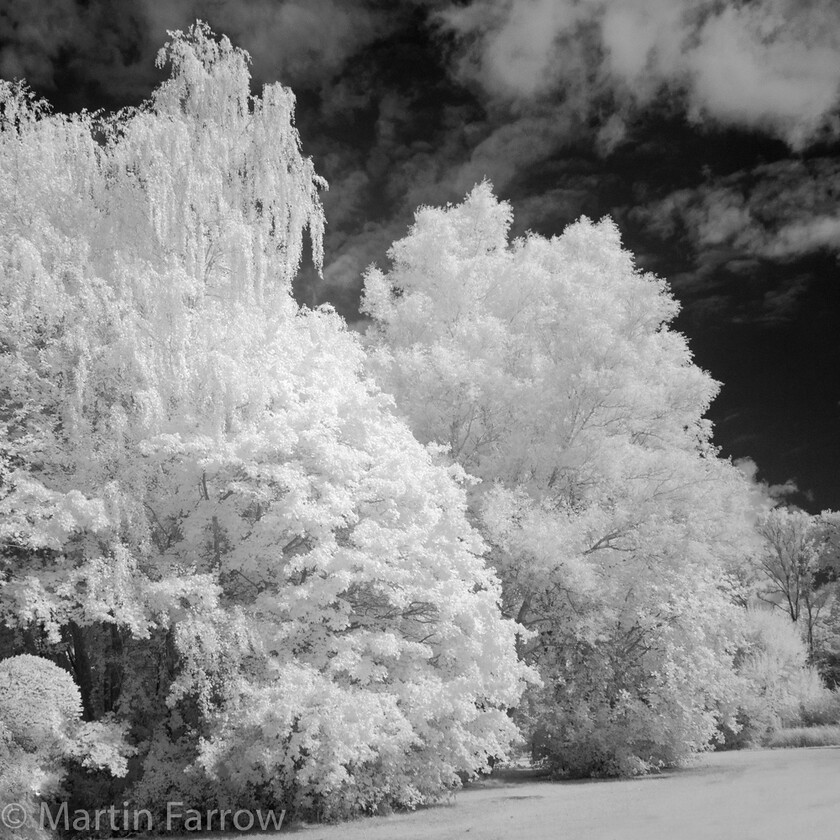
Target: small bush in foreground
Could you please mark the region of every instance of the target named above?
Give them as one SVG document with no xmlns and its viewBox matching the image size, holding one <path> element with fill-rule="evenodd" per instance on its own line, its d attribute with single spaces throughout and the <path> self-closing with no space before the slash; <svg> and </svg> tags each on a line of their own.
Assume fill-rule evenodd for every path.
<svg viewBox="0 0 840 840">
<path fill-rule="evenodd" d="M 68 764 L 74 762 L 88 769 L 107 769 L 114 775 L 124 775 L 127 770 L 126 758 L 131 750 L 123 743 L 121 729 L 107 722 L 86 723 L 81 720 L 82 708 L 80 693 L 70 674 L 49 660 L 30 655 L 21 655 L 0 660 L 0 804 L 16 803 L 24 809 L 27 821 L 23 827 L 0 826 L 0 837 L 6 836 L 3 832 L 8 828 L 16 840 L 43 838 L 47 836 L 37 819 L 39 804 L 43 799 L 57 793 Z"/>
</svg>

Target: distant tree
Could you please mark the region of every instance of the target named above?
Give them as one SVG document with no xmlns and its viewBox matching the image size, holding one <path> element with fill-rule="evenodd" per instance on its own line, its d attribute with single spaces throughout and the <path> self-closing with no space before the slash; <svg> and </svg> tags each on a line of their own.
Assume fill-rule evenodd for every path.
<svg viewBox="0 0 840 840">
<path fill-rule="evenodd" d="M 759 567 L 763 574 L 763 583 L 758 596 L 785 611 L 793 622 L 800 624 L 806 639 L 810 656 L 815 657 L 815 629 L 822 613 L 836 595 L 836 574 L 833 567 L 836 562 L 838 525 L 837 514 L 828 511 L 816 516 L 795 508 L 779 507 L 768 511 L 758 522 L 757 529 L 765 544 L 758 557 Z"/>
<path fill-rule="evenodd" d="M 574 772 L 630 772 L 675 761 L 708 743 L 734 695 L 733 651 L 738 637 L 737 616 L 728 593 L 727 568 L 738 560 L 750 538 L 746 484 L 731 464 L 716 457 L 704 413 L 719 386 L 693 363 L 684 338 L 667 326 L 678 310 L 664 282 L 636 270 L 612 222 L 581 220 L 550 240 L 533 234 L 509 243 L 511 209 L 482 183 L 458 206 L 419 209 L 409 235 L 392 246 L 390 272 L 368 271 L 363 306 L 374 322 L 369 334 L 371 365 L 421 440 L 445 444 L 452 459 L 480 481 L 471 491 L 471 512 L 489 543 L 503 586 L 503 612 L 521 625 L 520 655 L 539 668 L 545 687 L 531 691 L 524 716 L 538 747 L 558 768 Z"/>
<path fill-rule="evenodd" d="M 247 55 L 199 24 L 174 34 L 159 58 L 173 73 L 145 105 L 97 122 L 92 115 L 55 116 L 21 86 L 4 83 L 0 91 L 0 609 L 8 652 L 46 653 L 67 664 L 80 688 L 85 717 L 92 722 L 113 711 L 129 723 L 138 754 L 134 801 L 155 809 L 172 798 L 210 807 L 259 803 L 324 816 L 420 803 L 440 796 L 508 748 L 517 731 L 506 713 L 518 700 L 529 672 L 515 658 L 514 624 L 498 615 L 499 583 L 482 558 L 484 546 L 468 521 L 458 475 L 417 442 L 364 371 L 364 352 L 334 313 L 299 311 L 289 292 L 308 230 L 319 265 L 323 217 L 312 163 L 300 153 L 291 92 L 275 84 L 251 97 Z"/>
</svg>

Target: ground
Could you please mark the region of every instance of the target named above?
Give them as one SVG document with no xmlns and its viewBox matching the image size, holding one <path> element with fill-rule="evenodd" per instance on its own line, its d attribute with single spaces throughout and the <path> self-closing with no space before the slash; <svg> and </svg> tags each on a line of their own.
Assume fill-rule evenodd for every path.
<svg viewBox="0 0 840 840">
<path fill-rule="evenodd" d="M 491 779 L 465 788 L 448 804 L 409 813 L 356 821 L 334 826 L 309 826 L 281 831 L 302 840 L 498 840 L 516 838 L 527 840 L 732 840 L 840 840 L 840 747 L 729 752 L 704 755 L 693 767 L 646 778 L 616 781 L 551 782 L 530 778 Z"/>
</svg>

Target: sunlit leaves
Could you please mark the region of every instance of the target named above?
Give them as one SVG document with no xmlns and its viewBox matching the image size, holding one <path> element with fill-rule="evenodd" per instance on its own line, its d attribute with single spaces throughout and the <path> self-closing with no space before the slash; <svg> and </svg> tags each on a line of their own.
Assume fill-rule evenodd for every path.
<svg viewBox="0 0 840 840">
<path fill-rule="evenodd" d="M 722 706 L 731 699 L 734 614 L 719 588 L 725 566 L 739 556 L 748 535 L 745 487 L 735 468 L 716 458 L 704 414 L 719 386 L 693 363 L 684 338 L 667 326 L 678 310 L 663 281 L 637 271 L 611 220 L 581 220 L 550 240 L 533 234 L 509 243 L 510 207 L 496 200 L 487 183 L 477 186 L 459 206 L 420 209 L 409 235 L 391 248 L 392 270 L 367 272 L 364 305 L 375 322 L 370 333 L 371 364 L 420 439 L 446 444 L 451 457 L 482 482 L 471 491 L 471 509 L 493 549 L 492 556 L 503 582 L 503 610 L 534 634 L 520 641 L 520 655 L 539 665 L 546 686 L 534 693 L 527 720 L 544 743 L 538 749 L 569 771 L 633 772 L 699 749 L 713 734 Z M 667 718 L 670 735 L 661 743 L 653 734 Z"/>
<path fill-rule="evenodd" d="M 252 97 L 246 55 L 201 24 L 174 34 L 159 59 L 172 73 L 146 104 L 110 117 L 53 117 L 21 88 L 3 87 L 0 357 L 2 572 L 1 606 L 5 625 L 34 633 L 39 644 L 70 660 L 93 714 L 120 708 L 137 733 L 144 771 L 134 795 L 152 808 L 177 794 L 212 807 L 231 796 L 241 803 L 269 795 L 292 808 L 321 815 L 375 809 L 382 801 L 414 805 L 440 795 L 508 749 L 517 732 L 506 712 L 520 697 L 529 670 L 515 659 L 515 625 L 498 614 L 499 583 L 482 558 L 484 544 L 468 522 L 465 492 L 434 449 L 420 445 L 365 371 L 364 349 L 332 311 L 300 312 L 289 294 L 307 230 L 320 266 L 323 217 L 318 192 L 324 185 L 300 151 L 291 92 L 275 84 Z"/>
</svg>

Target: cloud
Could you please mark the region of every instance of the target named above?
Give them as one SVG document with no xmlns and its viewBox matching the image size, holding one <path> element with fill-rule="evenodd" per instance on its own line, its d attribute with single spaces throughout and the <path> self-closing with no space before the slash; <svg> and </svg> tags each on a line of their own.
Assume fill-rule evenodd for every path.
<svg viewBox="0 0 840 840">
<path fill-rule="evenodd" d="M 794 479 L 789 479 L 783 483 L 771 484 L 759 477 L 759 467 L 750 456 L 734 459 L 733 464 L 742 474 L 747 481 L 751 491 L 752 502 L 756 514 L 760 515 L 781 503 L 785 503 L 787 498 L 801 492 Z"/>
<path fill-rule="evenodd" d="M 597 215 L 593 208 L 589 207 L 596 187 L 597 176 L 582 176 L 568 179 L 568 186 L 551 189 L 542 193 L 524 196 L 515 202 L 515 219 L 513 229 L 515 234 L 529 230 L 554 235 L 578 219 L 582 214 Z"/>
<path fill-rule="evenodd" d="M 479 80 L 488 91 L 496 95 L 516 98 L 535 96 L 558 83 L 571 84 L 570 71 L 580 67 L 585 57 L 578 55 L 573 38 L 582 22 L 586 20 L 586 10 L 571 3 L 553 0 L 531 0 L 511 3 L 494 0 L 477 0 L 468 6 L 452 6 L 439 10 L 436 16 L 443 28 L 458 36 L 466 46 L 458 58 L 457 71 L 463 77 Z"/>
<path fill-rule="evenodd" d="M 697 33 L 697 46 L 686 55 L 686 64 L 691 76 L 690 103 L 693 114 L 700 118 L 706 113 L 727 124 L 769 129 L 783 138 L 794 148 L 802 148 L 833 122 L 836 131 L 836 110 L 840 88 L 840 11 L 836 4 L 766 0 L 740 7 L 731 6 L 708 18 Z"/>
<path fill-rule="evenodd" d="M 397 15 L 364 0 L 235 0 L 172 0 L 163 4 L 158 0 L 141 0 L 140 4 L 153 43 L 163 44 L 167 30 L 183 29 L 197 18 L 207 21 L 217 32 L 225 34 L 236 44 L 251 53 L 253 76 L 262 81 L 279 81 L 299 88 L 316 84 L 334 75 L 349 57 L 389 31 Z"/>
<path fill-rule="evenodd" d="M 4 32 L 3 43 L 0 47 L 0 77 L 7 79 L 29 79 L 32 84 L 52 88 L 55 82 L 52 56 L 79 37 L 82 21 L 77 7 L 73 0 L 35 0 L 26 4 L 7 3 L 0 7 L 0 32 Z"/>
<path fill-rule="evenodd" d="M 26 3 L 5 3 L 0 10 L 0 77 L 26 79 L 30 86 L 48 96 L 63 86 L 83 99 L 93 91 L 107 91 L 131 99 L 139 99 L 150 91 L 156 77 L 153 62 L 154 52 L 145 41 L 143 20 L 132 0 L 93 0 L 84 4 L 68 0 L 32 0 Z"/>
<path fill-rule="evenodd" d="M 370 0 L 224 0 L 92 0 L 31 0 L 0 5 L 0 78 L 25 78 L 33 88 L 49 96 L 58 92 L 71 108 L 94 97 L 109 106 L 140 102 L 161 78 L 153 65 L 156 53 L 167 39 L 167 30 L 185 29 L 198 18 L 206 21 L 218 34 L 224 34 L 252 55 L 252 76 L 259 82 L 280 81 L 299 90 L 320 85 L 334 76 L 351 57 L 378 38 L 385 36 L 404 14 Z"/>
<path fill-rule="evenodd" d="M 517 176 L 528 168 L 540 164 L 570 144 L 572 133 L 563 120 L 557 120 L 549 113 L 538 113 L 524 116 L 512 122 L 502 124 L 492 129 L 472 150 L 467 160 L 459 163 L 447 172 L 445 180 L 451 183 L 461 199 L 475 184 L 486 178 L 493 183 L 497 192 L 505 192 Z"/>
<path fill-rule="evenodd" d="M 782 160 L 718 177 L 709 176 L 698 187 L 676 190 L 654 201 L 626 210 L 625 220 L 659 242 L 660 248 L 679 254 L 682 269 L 670 275 L 671 284 L 682 301 L 689 301 L 689 316 L 693 322 L 710 324 L 724 316 L 728 321 L 779 326 L 799 316 L 822 272 L 832 271 L 832 257 L 840 255 L 840 161 L 832 157 Z"/>
<path fill-rule="evenodd" d="M 812 278 L 805 275 L 801 275 L 789 279 L 781 288 L 769 289 L 764 293 L 762 304 L 763 316 L 759 320 L 765 324 L 780 324 L 789 320 L 792 314 L 798 310 L 801 299 L 811 286 Z"/>
<path fill-rule="evenodd" d="M 607 152 L 623 138 L 628 119 L 662 98 L 681 102 L 692 120 L 767 131 L 799 150 L 820 137 L 840 135 L 837 110 L 840 87 L 840 5 L 833 0 L 754 0 L 748 3 L 716 0 L 474 0 L 466 5 L 449 3 L 433 13 L 442 32 L 454 38 L 458 47 L 452 70 L 461 80 L 483 89 L 488 96 L 522 107 L 545 96 L 560 96 L 568 110 L 586 115 L 600 123 L 606 134 L 599 139 Z M 605 101 L 612 103 L 606 118 L 599 115 Z"/>
<path fill-rule="evenodd" d="M 650 232 L 664 239 L 682 234 L 697 255 L 708 254 L 716 250 L 732 261 L 754 258 L 789 260 L 820 251 L 840 253 L 840 162 L 833 158 L 813 158 L 806 160 L 786 160 L 764 165 L 709 181 L 697 188 L 675 191 L 661 199 L 630 211 L 630 215 Z"/>
<path fill-rule="evenodd" d="M 840 251 L 840 212 L 830 215 L 823 215 L 796 221 L 783 225 L 774 238 L 766 247 L 766 253 L 773 257 L 787 257 L 794 254 L 801 254 L 819 250 Z"/>
</svg>

